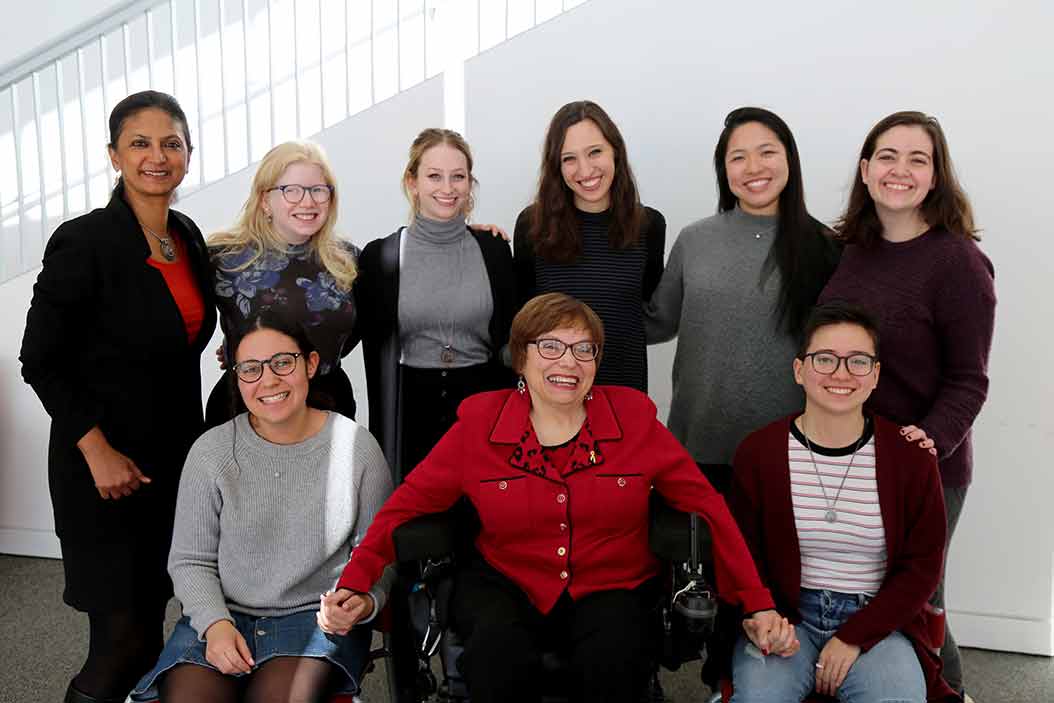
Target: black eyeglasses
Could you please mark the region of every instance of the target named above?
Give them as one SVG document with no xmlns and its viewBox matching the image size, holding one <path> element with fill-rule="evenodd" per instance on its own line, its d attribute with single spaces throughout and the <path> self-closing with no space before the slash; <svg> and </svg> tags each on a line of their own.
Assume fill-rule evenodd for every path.
<svg viewBox="0 0 1054 703">
<path fill-rule="evenodd" d="M 527 343 L 536 345 L 539 355 L 546 359 L 555 360 L 562 358 L 569 347 L 574 358 L 582 362 L 594 361 L 599 352 L 599 346 L 596 342 L 582 341 L 568 344 L 558 339 L 552 338 L 540 338 Z"/>
<path fill-rule="evenodd" d="M 825 351 L 818 351 L 803 355 L 802 359 L 811 358 L 811 363 L 814 370 L 823 375 L 833 375 L 844 360 L 847 371 L 853 376 L 866 376 L 873 372 L 877 357 L 863 353 L 859 353 L 846 356 L 841 356 Z"/>
<path fill-rule="evenodd" d="M 278 376 L 288 376 L 295 370 L 297 363 L 297 358 L 303 356 L 301 353 L 280 352 L 265 360 L 249 359 L 235 364 L 233 368 L 239 379 L 246 383 L 253 383 L 259 381 L 263 374 L 264 365 L 269 366 L 272 372 Z"/>
<path fill-rule="evenodd" d="M 276 190 L 280 191 L 286 201 L 291 204 L 297 204 L 301 203 L 304 197 L 305 193 L 309 193 L 312 200 L 315 204 L 324 204 L 330 200 L 334 191 L 333 185 L 320 184 L 311 186 L 307 186 L 298 184 L 287 184 L 273 187 L 264 192 L 270 192 Z"/>
</svg>

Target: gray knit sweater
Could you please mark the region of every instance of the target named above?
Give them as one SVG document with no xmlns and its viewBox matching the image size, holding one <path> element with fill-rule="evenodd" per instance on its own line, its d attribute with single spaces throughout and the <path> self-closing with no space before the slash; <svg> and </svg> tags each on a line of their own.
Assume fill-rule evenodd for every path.
<svg viewBox="0 0 1054 703">
<path fill-rule="evenodd" d="M 180 481 L 174 532 L 168 566 L 177 596 L 199 637 L 218 619 L 232 620 L 231 610 L 257 616 L 277 616 L 319 608 L 320 595 L 335 585 L 354 545 L 359 544 L 373 518 L 393 489 L 389 471 L 379 445 L 366 429 L 340 414 L 330 413 L 321 432 L 293 446 L 273 444 L 256 435 L 245 413 L 205 434 L 192 446 Z M 395 574 L 390 568 L 371 591 L 379 612 Z"/>
<path fill-rule="evenodd" d="M 760 274 L 776 232 L 777 217 L 753 216 L 736 208 L 691 224 L 682 230 L 673 247 L 662 278 L 644 312 L 648 343 L 664 342 L 679 335 L 672 373 L 672 401 L 667 426 L 699 463 L 730 464 L 739 442 L 752 431 L 801 407 L 804 398 L 792 377 L 792 363 L 796 349 L 795 339 L 778 328 L 774 312 L 779 288 L 779 271 L 774 271 L 760 287 Z"/>
</svg>

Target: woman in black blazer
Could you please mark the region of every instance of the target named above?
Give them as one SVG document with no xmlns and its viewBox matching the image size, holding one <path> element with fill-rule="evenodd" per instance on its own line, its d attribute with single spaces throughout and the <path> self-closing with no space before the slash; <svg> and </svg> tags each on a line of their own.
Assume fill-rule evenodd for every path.
<svg viewBox="0 0 1054 703">
<path fill-rule="evenodd" d="M 87 659 L 67 690 L 66 702 L 123 701 L 139 676 L 155 661 L 161 649 L 165 606 L 173 591 L 166 569 L 179 475 L 189 448 L 203 427 L 199 357 L 215 329 L 215 307 L 210 290 L 207 253 L 201 233 L 189 218 L 168 208 L 186 172 L 191 146 L 186 116 L 173 97 L 148 90 L 127 97 L 115 107 L 109 118 L 111 163 L 121 175 L 107 206 L 62 224 L 48 241 L 27 319 L 21 354 L 22 372 L 52 418 L 48 463 L 50 488 L 66 578 L 64 601 L 89 615 L 90 647 Z"/>
<path fill-rule="evenodd" d="M 459 403 L 470 394 L 512 386 L 513 373 L 502 363 L 502 348 L 507 344 L 515 303 L 511 251 L 505 239 L 467 227 L 465 221 L 473 206 L 472 155 L 462 135 L 449 130 L 426 129 L 413 141 L 402 184 L 412 209 L 411 224 L 367 245 L 359 259 L 359 275 L 354 288 L 362 338 L 369 400 L 369 425 L 393 471 L 397 483 L 422 460 L 453 423 Z"/>
</svg>

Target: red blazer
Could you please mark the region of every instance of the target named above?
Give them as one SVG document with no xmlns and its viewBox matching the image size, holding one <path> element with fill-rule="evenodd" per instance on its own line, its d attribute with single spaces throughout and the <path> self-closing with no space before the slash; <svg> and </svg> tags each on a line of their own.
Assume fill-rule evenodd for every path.
<svg viewBox="0 0 1054 703">
<path fill-rule="evenodd" d="M 628 387 L 594 387 L 592 399 L 585 402 L 587 417 L 561 475 L 542 459 L 539 443 L 529 421 L 530 397 L 513 391 L 498 391 L 469 397 L 460 405 L 458 421 L 385 503 L 362 542 L 354 550 L 337 586 L 366 592 L 395 557 L 391 535 L 397 526 L 419 515 L 446 510 L 464 494 L 474 505 L 483 524 L 475 545 L 486 561 L 521 587 L 539 611 L 548 613 L 566 588 L 575 599 L 598 591 L 633 588 L 659 573 L 659 564 L 648 545 L 648 497 L 653 486 L 675 509 L 698 512 L 712 530 L 718 589 L 724 598 L 749 612 L 775 607 L 768 591 L 762 586 L 746 546 L 722 497 L 708 483 L 688 453 L 656 418 L 656 408 L 646 395 Z"/>
<path fill-rule="evenodd" d="M 837 636 L 846 643 L 858 645 L 865 652 L 895 630 L 901 632 L 912 641 L 926 678 L 929 701 L 959 700 L 940 675 L 940 661 L 928 629 L 930 615 L 926 605 L 938 583 L 943 565 L 946 525 L 942 491 L 936 458 L 903 439 L 896 424 L 874 415 L 877 484 L 887 548 L 887 572 L 877 595 L 838 630 Z M 787 445 L 792 415 L 753 432 L 740 445 L 734 459 L 734 474 L 728 502 L 760 569 L 763 581 L 772 589 L 780 613 L 798 623 L 801 560 L 790 492 L 790 477 Z"/>
</svg>

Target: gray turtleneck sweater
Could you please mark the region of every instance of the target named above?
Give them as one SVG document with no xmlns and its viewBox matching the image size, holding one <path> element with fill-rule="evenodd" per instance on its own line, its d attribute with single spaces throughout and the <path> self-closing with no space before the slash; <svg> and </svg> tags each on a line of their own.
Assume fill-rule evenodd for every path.
<svg viewBox="0 0 1054 703">
<path fill-rule="evenodd" d="M 461 368 L 484 363 L 489 360 L 490 333 L 489 326 L 493 311 L 492 293 L 481 250 L 467 229 L 464 217 L 458 217 L 448 221 L 436 221 L 417 215 L 403 234 L 401 242 L 398 316 L 402 364 L 417 368 Z M 443 363 L 441 356 L 446 345 L 452 345 L 454 356 L 453 363 Z"/>
<path fill-rule="evenodd" d="M 679 335 L 672 373 L 672 401 L 667 426 L 699 463 L 730 464 L 739 442 L 752 431 L 803 406 L 803 397 L 791 374 L 797 341 L 778 327 L 775 311 L 779 288 L 779 272 L 775 271 L 759 286 L 762 269 L 776 232 L 777 217 L 753 216 L 736 208 L 685 226 L 675 242 L 661 280 L 645 310 L 645 326 L 648 343 L 664 342 Z"/>
<path fill-rule="evenodd" d="M 168 568 L 178 597 L 197 634 L 202 638 L 210 625 L 222 619 L 232 620 L 231 611 L 271 617 L 318 609 L 320 594 L 333 588 L 353 548 L 362 540 L 373 518 L 393 489 L 389 470 L 378 444 L 367 430 L 344 416 L 330 412 L 321 432 L 295 445 L 272 444 L 254 432 L 245 413 L 205 433 L 191 448 L 181 478 Z M 390 566 L 370 592 L 380 612 L 395 574 Z"/>
</svg>

